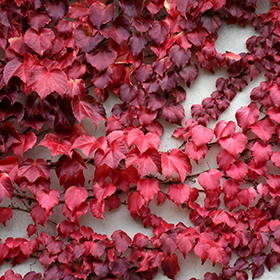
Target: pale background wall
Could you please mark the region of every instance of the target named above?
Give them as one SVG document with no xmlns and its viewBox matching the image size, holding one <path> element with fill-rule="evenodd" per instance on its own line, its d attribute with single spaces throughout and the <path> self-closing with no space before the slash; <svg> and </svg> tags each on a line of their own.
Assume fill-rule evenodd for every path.
<svg viewBox="0 0 280 280">
<path fill-rule="evenodd" d="M 93 217 L 89 210 L 87 215 L 79 218 L 80 223 L 92 227 L 95 232 L 107 234 L 109 237 L 116 229 L 122 229 L 132 238 L 136 233 L 141 232 L 151 237 L 153 236 L 152 229 L 143 227 L 141 222 L 136 222 L 130 215 L 125 205 L 121 205 L 119 208 L 110 212 L 106 209 L 104 215 L 104 220 L 99 220 Z M 245 43 L 247 39 L 253 35 L 260 35 L 251 25 L 244 28 L 234 24 L 228 26 L 224 21 L 218 32 L 219 37 L 216 42 L 216 46 L 217 52 L 223 53 L 229 51 L 236 53 L 247 52 Z M 198 77 L 191 87 L 186 89 L 187 93 L 187 97 L 183 104 L 185 109 L 186 119 L 191 118 L 190 108 L 192 104 L 200 104 L 203 99 L 209 96 L 216 89 L 215 84 L 217 78 L 222 77 L 227 77 L 226 71 L 218 70 L 214 75 L 206 70 L 200 70 Z M 205 264 L 202 266 L 199 258 L 191 251 L 187 256 L 185 260 L 179 251 L 178 254 L 181 271 L 177 274 L 176 279 L 183 280 L 193 277 L 203 279 L 203 275 L 208 271 L 220 273 L 222 266 L 219 264 L 213 267 L 211 261 L 207 260 Z M 14 210 L 14 214 L 11 220 L 7 222 L 7 226 L 0 225 L 0 238 L 4 241 L 8 236 L 28 238 L 26 231 L 27 225 L 33 222 L 28 213 Z M 187 225 L 192 225 L 188 217 L 189 213 L 187 209 L 183 209 L 179 211 L 177 206 L 173 203 L 168 201 L 158 206 L 154 200 L 150 203 L 151 212 L 162 217 L 168 222 L 176 224 L 181 221 Z M 259 85 L 261 81 L 265 80 L 264 76 L 260 75 L 243 90 L 242 93 L 238 93 L 228 109 L 220 116 L 219 120 L 231 120 L 235 121 L 235 113 L 237 109 L 250 103 L 250 93 L 253 88 Z M 178 126 L 170 124 L 162 120 L 165 131 L 161 139 L 161 144 L 160 151 L 166 151 L 176 147 L 176 141 L 171 136 L 173 132 Z M 12 268 L 14 272 L 24 275 L 31 270 L 41 272 L 45 270 L 40 264 L 39 260 L 34 259 L 30 259 Z M 217 166 L 215 161 L 217 150 L 214 148 L 207 154 L 206 159 L 200 161 L 199 167 L 192 160 L 193 170 L 193 175 L 208 169 L 207 162 L 213 169 Z M 25 158 L 30 157 L 35 160 L 40 157 L 46 159 L 50 159 L 51 155 L 47 148 L 40 146 L 26 152 Z M 85 119 L 83 123 L 90 134 L 94 135 L 97 138 L 105 133 L 104 121 L 101 122 L 96 132 L 94 131 L 94 127 L 90 120 Z M 258 279 L 262 280 L 277 279 L 280 274 L 280 266 L 278 263 L 270 273 L 267 269 L 264 275 Z M 111 95 L 104 105 L 109 117 L 112 106 L 120 102 L 118 97 Z M 87 187 L 91 188 L 94 171 L 94 166 L 87 164 L 88 169 L 85 172 L 87 182 L 91 180 Z M 260 13 L 266 12 L 270 9 L 269 0 L 261 0 L 258 5 Z M 47 222 L 45 228 L 38 226 L 39 230 L 45 230 L 50 234 L 56 235 L 55 227 L 51 224 Z M 56 206 L 54 215 L 50 218 L 55 221 L 61 220 L 62 213 L 59 206 Z M 59 184 L 55 172 L 52 169 L 52 187 L 59 189 Z M 0 275 L 3 275 L 5 271 L 11 268 L 11 264 L 5 263 L 0 268 Z M 48 127 L 44 126 L 38 137 L 38 143 L 48 131 Z M 155 278 L 155 280 L 161 280 L 168 279 L 160 271 Z M 11 205 L 10 199 L 6 198 L 3 202 L 4 205 Z M 199 189 L 199 185 L 190 181 L 186 182 L 191 186 L 195 186 Z M 14 206 L 21 204 L 15 198 L 12 202 Z M 214 128 L 216 123 L 212 120 L 208 126 Z M 203 203 L 203 196 L 198 202 Z M 0 50 L 0 55 L 4 53 Z M 234 256 L 232 262 L 234 264 Z"/>
</svg>

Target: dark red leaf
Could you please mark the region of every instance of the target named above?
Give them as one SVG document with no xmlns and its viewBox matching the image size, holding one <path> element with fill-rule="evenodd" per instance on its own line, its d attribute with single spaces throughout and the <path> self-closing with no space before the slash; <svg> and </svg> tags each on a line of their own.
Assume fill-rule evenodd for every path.
<svg viewBox="0 0 280 280">
<path fill-rule="evenodd" d="M 115 5 L 114 4 L 110 4 L 106 6 L 105 4 L 99 1 L 95 1 L 90 7 L 89 11 L 89 15 L 88 17 L 90 22 L 99 30 L 101 25 L 111 21 L 113 20 L 114 16 Z"/>
<path fill-rule="evenodd" d="M 42 56 L 45 52 L 45 51 L 51 47 L 55 38 L 55 36 L 52 30 L 48 28 L 42 28 L 40 33 L 39 33 L 35 30 L 31 28 L 29 29 L 28 29 L 24 36 L 24 41 L 26 45 L 34 51 Z"/>
<path fill-rule="evenodd" d="M 64 0 L 47 0 L 45 6 L 48 13 L 53 19 L 56 24 L 57 24 L 58 20 L 64 16 L 68 13 L 68 2 Z"/>
<path fill-rule="evenodd" d="M 29 25 L 39 33 L 42 28 L 43 27 L 50 22 L 51 19 L 50 18 L 46 12 L 42 12 L 38 13 L 31 11 L 28 18 Z"/>
<path fill-rule="evenodd" d="M 130 35 L 130 23 L 127 17 L 123 16 L 118 16 L 113 22 L 109 22 L 102 26 L 100 30 L 100 32 L 104 37 L 108 39 L 110 37 L 120 45 L 122 44 L 122 42 L 128 39 Z"/>
<path fill-rule="evenodd" d="M 160 21 L 154 21 L 154 22 L 150 30 L 149 29 L 149 34 L 153 41 L 158 45 L 159 45 L 164 42 L 167 37 L 169 30 L 169 25 L 164 21 L 158 22 Z"/>
<path fill-rule="evenodd" d="M 92 31 L 87 25 L 83 24 L 82 26 L 82 24 L 75 28 L 73 36 L 75 40 L 75 44 L 81 49 L 81 52 L 83 52 L 87 53 L 93 50 L 99 43 L 102 39 L 102 37 L 99 33 L 93 32 Z"/>
<path fill-rule="evenodd" d="M 86 54 L 86 58 L 88 62 L 100 72 L 101 72 L 109 66 L 114 63 L 114 62 L 117 57 L 117 52 L 109 46 L 107 45 L 100 49 L 100 48 L 94 50 L 89 53 Z"/>
<path fill-rule="evenodd" d="M 162 114 L 166 121 L 176 124 L 181 125 L 181 123 L 185 116 L 184 108 L 181 103 L 177 104 L 176 105 L 174 101 L 170 101 L 168 104 L 164 105 L 163 109 L 162 110 Z"/>
<path fill-rule="evenodd" d="M 123 231 L 121 230 L 116 230 L 111 236 L 113 241 L 116 248 L 120 253 L 121 254 L 123 254 L 131 244 L 132 242 L 131 238 Z"/>
<path fill-rule="evenodd" d="M 170 50 L 170 57 L 172 61 L 176 64 L 179 69 L 180 69 L 186 65 L 189 61 L 191 57 L 191 53 L 190 49 L 185 53 L 186 52 L 177 45 L 174 45 Z"/>
<path fill-rule="evenodd" d="M 190 87 L 190 86 L 195 80 L 198 75 L 198 68 L 196 64 L 192 62 L 189 62 L 188 65 L 187 65 L 180 70 L 179 74 L 181 78 L 185 81 L 187 86 Z"/>
<path fill-rule="evenodd" d="M 145 37 L 140 35 L 141 34 L 134 33 L 130 38 L 128 44 L 129 47 L 133 55 L 136 56 L 141 52 L 146 45 L 147 41 Z"/>
<path fill-rule="evenodd" d="M 1 223 L 5 226 L 6 226 L 6 222 L 12 218 L 13 214 L 13 212 L 11 208 L 7 207 L 5 208 L 0 208 L 0 223 Z M 2 188 L 2 183 L 1 181 L 0 185 Z M 2 177 L 1 176 L 0 179 L 2 182 Z M 1 197 L 2 195 L 0 197 L 1 202 L 2 201 Z M 0 192 L 2 193 L 2 189 Z"/>
<path fill-rule="evenodd" d="M 173 279 L 180 270 L 180 268 L 178 262 L 178 258 L 176 254 L 174 254 L 170 256 L 166 255 L 161 264 L 161 267 L 164 273 L 168 278 Z"/>
</svg>

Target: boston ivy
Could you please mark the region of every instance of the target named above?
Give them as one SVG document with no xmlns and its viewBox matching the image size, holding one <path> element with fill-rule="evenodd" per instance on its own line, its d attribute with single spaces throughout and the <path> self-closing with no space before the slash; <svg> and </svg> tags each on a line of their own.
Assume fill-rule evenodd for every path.
<svg viewBox="0 0 280 280">
<path fill-rule="evenodd" d="M 0 46 L 6 57 L 0 61 L 0 149 L 3 155 L 0 161 L 0 199 L 17 197 L 23 201 L 25 208 L 0 207 L 0 222 L 5 226 L 17 210 L 28 211 L 34 222 L 26 228 L 30 239 L 10 237 L 0 243 L 0 264 L 10 262 L 14 265 L 36 256 L 45 268 L 44 276 L 34 271 L 28 273 L 23 277 L 9 269 L 0 279 L 67 279 L 87 279 L 94 274 L 99 279 L 151 280 L 160 268 L 168 278 L 173 279 L 179 271 L 178 254 L 185 256 L 192 250 L 204 263 L 208 258 L 214 264 L 221 263 L 223 268 L 219 275 L 207 272 L 204 279 L 248 279 L 248 270 L 254 279 L 264 273 L 265 266 L 270 270 L 280 259 L 280 176 L 276 169 L 280 167 L 280 152 L 272 148 L 272 141 L 280 140 L 280 80 L 279 76 L 280 8 L 279 1 L 271 0 L 271 9 L 263 15 L 256 12 L 258 0 L 115 0 L 92 0 L 76 1 L 70 5 L 67 0 L 0 0 Z M 150 238 L 139 232 L 132 238 L 119 228 L 110 236 L 94 232 L 92 228 L 79 224 L 79 217 L 90 211 L 95 218 L 102 219 L 106 204 L 112 211 L 125 203 L 132 217 L 152 229 L 154 236 Z M 217 53 L 214 43 L 223 20 L 228 24 L 236 23 L 242 26 L 252 24 L 262 35 L 249 38 L 246 43 L 248 53 Z M 229 77 L 216 79 L 216 90 L 199 104 L 194 104 L 191 109 L 193 118 L 182 123 L 185 115 L 182 103 L 187 97 L 184 87 L 190 87 L 199 74 L 200 67 L 214 73 L 219 68 L 225 69 Z M 236 110 L 236 121 L 242 132 L 237 132 L 236 122 L 219 120 L 213 130 L 206 127 L 210 119 L 217 120 L 237 94 L 263 71 L 266 80 L 251 91 L 251 104 Z M 168 198 L 180 208 L 185 206 L 189 207 L 192 226 L 170 224 L 150 211 L 149 204 L 155 198 L 160 205 Z M 192 173 L 192 166 L 206 156 L 211 142 L 220 147 L 216 160 L 219 168 L 213 168 L 197 176 L 205 197 L 203 206 L 196 202 L 201 191 L 184 183 Z M 160 138 L 164 130 L 160 119 L 181 126 L 172 133 L 174 137 L 183 139 L 184 144 L 167 152 L 159 152 Z M 59 156 L 57 161 L 26 158 L 25 152 L 39 145 L 47 147 L 53 156 Z M 63 219 L 56 224 L 57 236 L 48 235 L 42 226 L 52 223 L 51 217 L 57 205 L 62 205 Z M 98 138 L 88 134 L 82 123 L 88 117 L 97 129 L 101 120 L 105 120 L 106 135 Z M 88 163 L 95 164 L 94 183 L 90 189 L 85 187 L 85 171 Z M 119 99 L 108 116 L 103 104 L 111 94 L 115 94 Z M 54 168 L 61 187 L 59 191 L 53 188 L 50 176 L 51 168 Z M 40 142 L 36 137 L 45 123 L 51 130 Z M 89 78 L 95 91 L 89 93 L 85 80 Z M 165 182 L 150 173 L 166 175 Z M 239 256 L 235 262 L 231 262 L 233 251 Z M 162 189 L 163 184 L 169 188 L 167 192 Z M 222 201 L 226 209 L 220 207 Z"/>
</svg>

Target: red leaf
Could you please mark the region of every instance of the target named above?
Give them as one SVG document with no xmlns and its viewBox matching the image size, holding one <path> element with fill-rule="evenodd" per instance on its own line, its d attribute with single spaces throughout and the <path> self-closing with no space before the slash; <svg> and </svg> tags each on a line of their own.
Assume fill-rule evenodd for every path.
<svg viewBox="0 0 280 280">
<path fill-rule="evenodd" d="M 142 155 L 147 149 L 148 149 L 151 147 L 156 148 L 154 149 L 158 150 L 160 146 L 160 139 L 158 135 L 154 133 L 148 133 L 144 135 L 144 134 L 140 129 L 136 128 L 130 130 L 127 135 L 127 142 L 130 148 L 134 142 Z"/>
<path fill-rule="evenodd" d="M 155 20 L 150 30 L 149 29 L 149 34 L 153 41 L 158 45 L 159 45 L 164 42 L 167 37 L 169 30 L 169 24 L 168 26 L 167 22 L 163 21 L 160 22 Z"/>
<path fill-rule="evenodd" d="M 23 153 L 29 149 L 31 149 L 35 144 L 37 139 L 36 135 L 32 132 L 28 132 L 26 135 L 22 134 L 20 135 L 21 143 L 14 143 L 11 148 L 11 151 L 16 155 L 23 159 Z"/>
<path fill-rule="evenodd" d="M 91 135 L 81 135 L 76 139 L 72 145 L 72 148 L 75 149 L 81 149 L 82 151 L 85 155 L 88 158 L 97 147 L 97 145 L 95 141 L 95 137 Z M 69 151 L 69 148 L 68 149 Z"/>
<path fill-rule="evenodd" d="M 46 210 L 46 214 L 48 215 L 51 210 L 52 210 L 55 204 L 56 206 L 59 202 L 59 193 L 57 190 L 53 190 L 53 189 L 49 191 L 41 190 L 36 196 L 36 198 L 40 206 Z"/>
<path fill-rule="evenodd" d="M 54 134 L 50 133 L 48 134 L 46 134 L 44 138 L 38 145 L 41 145 L 46 147 L 49 148 L 50 151 L 53 157 L 59 154 L 65 154 L 69 156 L 70 158 L 72 155 L 72 145 L 69 141 L 65 140 L 60 141 L 59 142 L 60 138 Z"/>
<path fill-rule="evenodd" d="M 187 185 L 183 184 L 179 185 L 178 184 L 174 184 L 172 185 L 171 185 L 168 191 L 168 196 L 178 207 L 180 210 L 180 204 L 186 202 L 188 202 L 190 194 L 190 187 Z"/>
<path fill-rule="evenodd" d="M 192 167 L 189 159 L 185 153 L 179 149 L 172 149 L 169 154 L 162 152 L 162 167 L 163 171 L 166 175 L 167 179 L 174 173 L 172 172 L 177 172 L 180 177 L 181 182 L 184 182 L 186 175 L 192 171 Z"/>
<path fill-rule="evenodd" d="M 234 133 L 233 136 L 226 138 L 221 139 L 220 138 L 219 143 L 222 147 L 224 149 L 234 156 L 236 157 L 238 153 L 240 153 L 246 148 L 248 139 L 247 138 L 243 133 Z"/>
<path fill-rule="evenodd" d="M 115 5 L 113 4 L 106 5 L 99 1 L 95 1 L 90 7 L 89 11 L 89 15 L 88 17 L 90 22 L 99 30 L 101 25 L 111 21 L 113 20 L 114 16 Z"/>
<path fill-rule="evenodd" d="M 49 218 L 50 216 L 50 212 L 48 216 L 46 213 L 46 210 L 38 205 L 39 204 L 35 204 L 32 209 L 31 213 L 30 213 L 32 218 L 34 221 L 34 222 L 39 224 L 43 226 L 44 226 L 46 222 Z"/>
<path fill-rule="evenodd" d="M 162 170 L 161 163 L 161 157 L 158 151 L 154 148 L 150 148 L 146 150 L 143 154 L 140 154 L 138 148 L 134 148 L 134 149 L 130 151 L 126 157 L 126 167 L 127 169 L 130 165 L 134 164 L 137 166 L 140 176 L 143 177 L 147 175 L 151 172 L 153 171 L 157 172 L 161 174 Z"/>
<path fill-rule="evenodd" d="M 153 72 L 153 68 L 152 66 L 148 64 L 148 65 L 143 64 L 133 72 L 133 75 L 138 82 L 141 83 L 145 82 L 146 81 L 152 76 Z"/>
<path fill-rule="evenodd" d="M 68 16 L 74 18 L 82 18 L 88 15 L 89 11 L 85 4 L 82 2 L 75 2 L 69 7 L 69 11 Z"/>
<path fill-rule="evenodd" d="M 13 214 L 13 212 L 11 208 L 7 207 L 5 208 L 0 208 L 0 223 L 1 223 L 5 226 L 6 226 L 6 222 L 12 218 Z M 1 178 L 3 177 L 0 177 L 0 180 L 2 180 Z M 0 199 L 2 202 L 1 198 L 0 196 Z M 0 183 L 1 185 L 3 184 L 1 183 Z M 0 192 L 2 192 L 1 190 Z"/>
<path fill-rule="evenodd" d="M 195 240 L 194 236 L 190 233 L 184 231 L 184 232 L 181 233 L 177 235 L 176 239 L 176 243 L 178 247 L 178 248 L 185 258 L 189 251 L 193 248 L 195 244 Z"/>
<path fill-rule="evenodd" d="M 168 233 L 163 233 L 162 235 L 161 233 L 160 240 L 161 244 L 161 248 L 166 254 L 170 255 L 177 249 L 176 238 L 176 233 L 166 234 Z"/>
<path fill-rule="evenodd" d="M 51 47 L 55 38 L 54 32 L 51 29 L 47 28 L 42 28 L 40 33 L 39 33 L 35 30 L 31 28 L 29 29 L 28 29 L 24 35 L 24 41 L 26 45 L 34 51 L 42 56 L 45 52 L 45 51 Z"/>
<path fill-rule="evenodd" d="M 39 33 L 42 28 L 43 27 L 50 22 L 51 19 L 50 18 L 46 12 L 41 12 L 37 13 L 33 11 L 32 10 L 29 14 L 28 20 L 29 24 L 30 25 L 32 29 L 34 29 Z"/>
<path fill-rule="evenodd" d="M 27 85 L 31 90 L 36 91 L 43 101 L 51 92 L 57 91 L 55 92 L 59 93 L 62 97 L 64 95 L 67 88 L 67 78 L 66 73 L 59 69 L 53 69 L 49 71 L 46 67 L 41 67 L 43 68 L 39 68 L 32 72 L 30 77 L 27 83 Z"/>
<path fill-rule="evenodd" d="M 269 87 L 269 95 L 272 101 L 277 108 L 280 108 L 280 100 L 279 96 L 280 90 L 279 86 L 275 83 L 274 85 L 273 83 L 271 87 Z"/>
<path fill-rule="evenodd" d="M 109 22 L 101 27 L 100 32 L 104 37 L 108 39 L 110 37 L 120 45 L 122 44 L 122 42 L 128 39 L 130 35 L 130 23 L 126 16 L 118 16 L 113 22 Z"/>
<path fill-rule="evenodd" d="M 139 213 L 140 208 L 144 205 L 146 201 L 144 199 L 138 192 L 134 192 L 130 194 L 128 198 L 128 209 L 131 213 L 131 215 L 136 221 L 136 218 Z"/>
<path fill-rule="evenodd" d="M 78 210 L 83 202 L 85 202 L 88 196 L 88 193 L 86 189 L 82 187 L 80 187 L 72 186 L 66 190 L 64 197 L 65 198 L 65 202 L 67 206 L 72 212 L 73 213 Z"/>
<path fill-rule="evenodd" d="M 269 115 L 270 119 L 278 123 L 280 123 L 280 113 L 278 109 L 279 108 L 277 108 L 273 106 L 271 106 L 267 111 L 266 113 Z"/>
<path fill-rule="evenodd" d="M 140 35 L 136 33 L 133 33 L 129 40 L 128 44 L 129 48 L 131 51 L 133 55 L 133 56 L 137 56 L 142 50 L 146 45 L 147 41 L 145 37 Z"/>
<path fill-rule="evenodd" d="M 194 82 L 198 75 L 198 68 L 196 64 L 192 62 L 189 62 L 188 65 L 187 65 L 180 70 L 179 74 L 182 79 L 186 82 L 187 87 L 191 87 L 189 86 Z"/>
<path fill-rule="evenodd" d="M 279 169 L 280 167 L 280 152 L 274 152 L 271 157 L 271 159 L 274 165 L 278 167 Z"/>
<path fill-rule="evenodd" d="M 95 126 L 95 128 L 97 128 L 100 121 L 106 117 L 106 113 L 102 103 L 96 102 L 93 96 L 89 95 L 85 95 L 82 99 L 79 100 L 79 99 L 75 97 L 72 102 L 72 105 L 73 113 L 79 122 L 80 122 L 87 117 L 91 119 Z"/>
<path fill-rule="evenodd" d="M 252 187 L 247 188 L 249 189 L 243 189 L 237 194 L 237 198 L 238 198 L 241 204 L 248 208 L 250 204 L 254 201 L 256 196 L 256 192 L 254 188 Z"/>
<path fill-rule="evenodd" d="M 238 124 L 242 129 L 244 133 L 246 132 L 249 127 L 250 126 L 258 121 L 259 114 L 259 110 L 256 104 L 257 103 L 252 103 L 247 107 L 242 107 L 236 111 L 236 117 Z"/>
<path fill-rule="evenodd" d="M 234 181 L 230 180 L 226 180 L 223 185 L 223 190 L 226 196 L 230 199 L 232 199 L 236 197 L 238 193 L 240 188 L 240 184 Z"/>
<path fill-rule="evenodd" d="M 275 124 L 269 119 L 271 118 L 265 118 L 265 119 L 260 121 L 255 124 L 250 126 L 250 127 L 257 137 L 261 138 L 263 141 L 265 145 L 266 145 L 269 139 L 271 139 L 272 136 L 275 132 Z"/>
<path fill-rule="evenodd" d="M 231 164 L 235 161 L 235 157 L 229 153 L 225 150 L 223 150 L 218 154 L 216 159 L 219 166 L 224 172 L 228 169 Z"/>
<path fill-rule="evenodd" d="M 110 262 L 109 265 L 109 267 L 114 275 L 122 276 L 128 269 L 130 267 L 130 263 L 128 258 L 126 257 L 120 257 L 118 256 L 114 262 Z"/>
<path fill-rule="evenodd" d="M 180 268 L 178 262 L 178 258 L 176 254 L 174 254 L 170 256 L 166 255 L 161 264 L 161 267 L 164 273 L 168 278 L 173 279 L 180 270 Z"/>
<path fill-rule="evenodd" d="M 270 158 L 273 154 L 273 151 L 270 145 L 265 146 L 263 143 L 258 140 L 253 144 L 253 145 L 250 150 L 254 158 L 255 163 L 259 166 L 260 166 L 266 163 Z"/>
<path fill-rule="evenodd" d="M 100 42 L 102 40 L 102 36 L 98 33 L 97 34 L 95 29 L 92 33 L 92 31 L 88 26 L 84 24 L 80 24 L 74 31 L 73 37 L 75 40 L 75 44 L 79 47 L 81 52 L 87 53 L 93 50 Z"/>
<path fill-rule="evenodd" d="M 191 57 L 191 52 L 189 48 L 186 54 L 183 48 L 182 50 L 178 45 L 173 45 L 171 49 L 170 50 L 170 57 L 172 61 L 176 64 L 179 69 L 180 69 L 186 65 L 189 61 Z"/>
<path fill-rule="evenodd" d="M 98 219 L 104 219 L 102 215 L 102 212 L 106 211 L 105 210 L 105 203 L 103 199 L 100 204 L 99 202 L 98 202 L 96 198 L 90 200 L 90 209 L 92 213 L 92 215 Z"/>
<path fill-rule="evenodd" d="M 206 144 L 212 140 L 214 135 L 213 136 L 212 130 L 208 128 L 204 128 L 203 126 L 199 125 L 195 126 L 194 126 L 191 131 L 191 136 L 196 146 L 202 146 Z"/>
<path fill-rule="evenodd" d="M 143 0 L 124 0 L 120 2 L 120 4 L 125 13 L 126 14 L 130 17 L 137 18 L 142 14 L 143 4 Z"/>
<path fill-rule="evenodd" d="M 121 201 L 119 197 L 118 197 L 111 196 L 106 199 L 108 200 L 106 200 L 109 207 L 109 211 L 110 211 L 117 208 L 121 205 Z"/>
<path fill-rule="evenodd" d="M 111 143 L 110 147 L 107 147 L 107 149 L 103 151 L 102 149 L 97 149 L 94 159 L 97 167 L 99 167 L 105 164 L 114 169 L 116 169 L 118 166 L 121 160 L 125 158 L 128 151 L 127 147 L 125 143 L 120 141 L 121 140 L 116 140 Z"/>
<path fill-rule="evenodd" d="M 132 243 L 138 245 L 136 246 L 142 247 L 146 246 L 149 240 L 149 237 L 141 233 L 136 233 L 134 237 Z"/>
<path fill-rule="evenodd" d="M 222 180 L 222 173 L 216 169 L 212 169 L 207 172 L 204 172 L 199 175 L 198 180 L 199 184 L 207 191 L 215 191 L 219 189 L 221 178 Z"/>
<path fill-rule="evenodd" d="M 100 72 L 101 72 L 107 68 L 109 66 L 114 63 L 114 62 L 117 57 L 117 52 L 111 48 L 112 47 L 106 45 L 101 49 L 96 49 L 86 54 L 86 58 L 88 62 Z"/>
<path fill-rule="evenodd" d="M 131 244 L 132 242 L 131 238 L 123 231 L 121 230 L 116 230 L 111 236 L 112 239 L 116 248 L 120 253 L 121 254 L 123 254 Z"/>
<path fill-rule="evenodd" d="M 48 13 L 53 19 L 56 25 L 58 21 L 58 20 L 64 16 L 68 13 L 68 2 L 63 0 L 54 0 L 56 1 L 51 0 L 47 0 L 45 6 Z"/>
<path fill-rule="evenodd" d="M 215 128 L 214 131 L 214 132 L 216 136 L 217 141 L 218 141 L 222 138 L 227 138 L 231 136 L 235 131 L 236 127 L 236 124 L 232 121 L 227 122 L 223 120 L 217 123 Z"/>
<path fill-rule="evenodd" d="M 12 122 L 8 121 L 6 121 L 0 125 L 0 147 L 1 151 L 5 154 L 8 150 L 11 145 L 13 144 L 17 144 L 21 142 L 20 137 L 14 126 Z"/>
<path fill-rule="evenodd" d="M 245 182 L 243 180 L 243 179 L 246 174 L 247 174 L 248 170 L 248 166 L 242 161 L 238 161 L 235 163 L 231 164 L 228 168 L 226 172 L 228 176 L 237 181 Z"/>
<path fill-rule="evenodd" d="M 93 185 L 93 193 L 96 198 L 99 204 L 101 201 L 115 193 L 116 189 L 116 187 L 111 181 L 104 186 L 102 187 L 97 183 Z"/>
<path fill-rule="evenodd" d="M 137 190 L 147 202 L 148 205 L 155 196 L 160 190 L 158 181 L 154 179 L 140 179 L 137 183 Z"/>
<path fill-rule="evenodd" d="M 164 105 L 163 109 L 162 110 L 162 114 L 166 121 L 176 124 L 181 125 L 181 123 L 185 116 L 184 108 L 181 103 L 177 104 L 176 105 L 174 101 L 170 101 L 168 104 Z"/>
<path fill-rule="evenodd" d="M 34 183 L 37 179 L 41 177 L 47 179 L 47 181 L 50 177 L 50 168 L 46 161 L 44 159 L 38 158 L 36 162 L 33 161 L 33 159 L 29 158 L 20 163 L 18 173 L 19 177 L 25 177 L 30 183 Z"/>
<path fill-rule="evenodd" d="M 119 97 L 121 101 L 125 104 L 130 102 L 136 97 L 137 91 L 137 86 L 135 85 L 130 85 L 126 83 L 124 83 L 120 88 L 119 93 Z"/>
<path fill-rule="evenodd" d="M 193 141 L 190 141 L 186 143 L 185 148 L 185 152 L 188 157 L 192 159 L 198 164 L 198 161 L 203 158 L 204 158 L 208 150 L 207 145 L 205 145 L 197 147 Z"/>
</svg>

